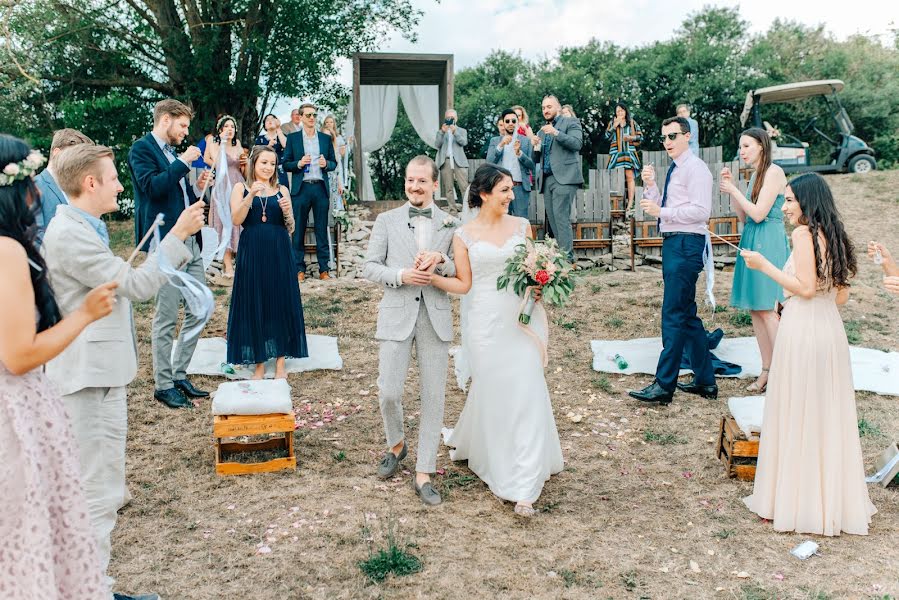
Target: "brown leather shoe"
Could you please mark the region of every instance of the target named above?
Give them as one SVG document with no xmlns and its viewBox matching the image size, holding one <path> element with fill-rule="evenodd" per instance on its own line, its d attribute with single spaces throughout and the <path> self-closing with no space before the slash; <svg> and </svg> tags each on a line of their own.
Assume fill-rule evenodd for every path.
<svg viewBox="0 0 899 600">
<path fill-rule="evenodd" d="M 324 272 L 319 275 L 320 280 L 327 280 L 331 279 L 331 278 L 328 272 Z"/>
<path fill-rule="evenodd" d="M 298 281 L 298 283 L 302 283 L 305 279 L 306 276 L 304 272 L 299 272 L 297 277 Z"/>
</svg>

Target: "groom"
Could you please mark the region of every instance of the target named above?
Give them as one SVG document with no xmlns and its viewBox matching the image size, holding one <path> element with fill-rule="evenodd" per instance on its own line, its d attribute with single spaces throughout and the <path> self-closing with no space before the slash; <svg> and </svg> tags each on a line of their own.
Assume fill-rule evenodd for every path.
<svg viewBox="0 0 899 600">
<path fill-rule="evenodd" d="M 456 267 L 447 255 L 451 247 L 455 223 L 445 224 L 448 215 L 435 205 L 433 199 L 438 187 L 438 168 L 428 156 L 416 156 L 406 166 L 405 189 L 408 202 L 402 206 L 379 215 L 373 228 L 363 269 L 363 277 L 384 286 L 384 296 L 379 306 L 376 337 L 380 341 L 379 364 L 379 399 L 388 449 L 378 467 L 378 475 L 385 479 L 392 477 L 407 454 L 402 405 L 404 387 L 414 341 L 421 379 L 421 413 L 414 488 L 424 505 L 441 504 L 442 498 L 430 481 L 430 475 L 436 471 L 436 459 L 443 419 L 449 345 L 453 338 L 452 315 L 447 294 L 429 285 L 432 276 L 454 276 Z"/>
</svg>

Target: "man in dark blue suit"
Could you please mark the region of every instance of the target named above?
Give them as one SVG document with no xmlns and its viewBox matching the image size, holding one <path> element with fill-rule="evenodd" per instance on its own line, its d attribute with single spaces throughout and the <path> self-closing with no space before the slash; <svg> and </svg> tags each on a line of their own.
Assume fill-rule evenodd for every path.
<svg viewBox="0 0 899 600">
<path fill-rule="evenodd" d="M 54 170 L 57 156 L 65 149 L 80 144 L 94 144 L 92 140 L 80 131 L 69 128 L 65 128 L 55 131 L 51 144 L 49 161 L 45 170 L 35 177 L 35 183 L 41 194 L 40 208 L 35 217 L 38 228 L 37 240 L 39 244 L 50 221 L 54 216 L 58 205 L 68 205 L 68 200 L 56 181 Z"/>
<path fill-rule="evenodd" d="M 177 158 L 173 147 L 182 143 L 188 132 L 192 110 L 179 101 L 168 99 L 158 102 L 154 109 L 154 126 L 151 132 L 134 143 L 129 153 L 128 160 L 135 196 L 135 232 L 138 243 L 150 228 L 158 213 L 165 214 L 165 222 L 160 231 L 162 238 L 168 233 L 186 207 L 195 203 L 211 183 L 209 172 L 205 171 L 200 176 L 195 187 L 187 182 L 190 164 L 201 156 L 200 150 L 194 146 L 189 147 Z M 180 289 L 168 282 L 157 294 L 156 309 L 152 326 L 152 345 L 155 386 L 154 397 L 171 408 L 188 408 L 194 405 L 187 397 L 205 397 L 209 394 L 194 387 L 187 378 L 186 371 L 202 330 L 201 319 L 187 312 L 179 336 L 176 356 L 172 357 L 173 337 L 183 299 Z M 201 254 L 200 237 L 196 236 L 184 242 L 193 257 L 183 269 L 202 284 L 206 281 Z M 188 339 L 184 333 L 192 332 Z"/>
<path fill-rule="evenodd" d="M 330 193 L 328 175 L 337 165 L 332 138 L 316 130 L 316 107 L 310 103 L 305 103 L 299 107 L 302 126 L 300 130 L 287 136 L 287 141 L 282 160 L 283 169 L 291 174 L 290 191 L 295 221 L 297 226 L 293 236 L 293 246 L 298 268 L 298 279 L 301 283 L 305 278 L 304 239 L 310 208 L 313 214 L 316 248 L 320 279 L 329 279 L 329 254 L 328 233 Z"/>
</svg>

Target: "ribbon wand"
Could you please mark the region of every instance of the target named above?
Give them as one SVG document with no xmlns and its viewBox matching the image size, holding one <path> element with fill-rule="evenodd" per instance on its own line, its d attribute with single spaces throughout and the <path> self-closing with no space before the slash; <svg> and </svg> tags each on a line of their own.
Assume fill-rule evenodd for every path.
<svg viewBox="0 0 899 600">
<path fill-rule="evenodd" d="M 151 224 L 147 231 L 125 263 L 130 265 L 136 257 L 140 250 L 150 239 L 156 227 L 164 225 L 164 213 L 159 213 Z"/>
<path fill-rule="evenodd" d="M 708 229 L 708 226 L 703 228 L 711 235 L 719 239 L 729 246 L 740 252 L 743 248 L 738 247 L 721 236 L 715 233 Z"/>
</svg>

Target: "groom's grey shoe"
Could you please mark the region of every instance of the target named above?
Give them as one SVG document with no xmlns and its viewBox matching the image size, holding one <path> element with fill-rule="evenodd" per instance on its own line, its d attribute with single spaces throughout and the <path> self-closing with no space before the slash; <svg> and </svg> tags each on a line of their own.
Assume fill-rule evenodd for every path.
<svg viewBox="0 0 899 600">
<path fill-rule="evenodd" d="M 431 481 L 424 483 L 420 488 L 415 479 L 415 475 L 413 475 L 413 486 L 417 494 L 420 498 L 423 504 L 430 506 L 435 506 L 442 503 L 442 499 L 438 491 L 434 487 Z"/>
<path fill-rule="evenodd" d="M 399 455 L 395 455 L 392 450 L 388 450 L 378 465 L 377 473 L 380 478 L 387 479 L 395 475 L 399 468 L 399 464 L 407 455 L 407 445 L 404 443 Z"/>
</svg>

